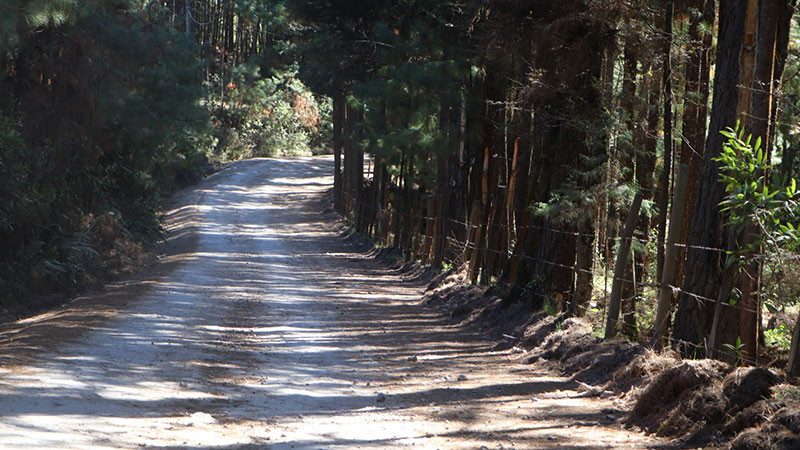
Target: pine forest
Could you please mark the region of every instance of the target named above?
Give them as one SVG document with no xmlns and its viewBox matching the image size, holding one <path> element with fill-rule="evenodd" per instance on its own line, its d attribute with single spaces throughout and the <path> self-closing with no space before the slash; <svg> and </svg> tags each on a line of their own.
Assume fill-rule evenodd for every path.
<svg viewBox="0 0 800 450">
<path fill-rule="evenodd" d="M 661 389 L 685 389 L 679 383 L 701 385 L 715 377 L 696 361 L 748 368 L 771 380 L 760 399 L 784 396 L 774 409 L 759 434 L 773 437 L 751 447 L 738 431 L 757 422 L 727 402 L 718 412 L 708 397 L 675 395 L 675 404 L 686 403 L 691 421 L 705 424 L 741 423 L 736 430 L 720 425 L 698 442 L 706 444 L 724 435 L 735 448 L 799 448 L 797 417 L 774 412 L 787 405 L 800 404 L 800 189 L 800 21 L 795 0 L 342 0 L 2 0 L 0 8 L 0 316 L 6 323 L 38 314 L 103 283 L 140 272 L 158 262 L 159 247 L 168 234 L 163 214 L 172 196 L 237 161 L 261 158 L 331 160 L 332 187 L 326 197 L 351 236 L 432 284 L 427 302 L 443 309 L 451 322 L 474 322 L 502 332 L 500 341 L 530 339 L 525 327 L 545 319 L 554 333 L 580 322 L 592 346 L 610 344 L 615 356 L 668 355 L 688 372 L 661 381 Z M 668 437 L 675 421 L 640 428 Z M 667 404 L 667 394 L 645 391 L 643 398 Z M 631 414 L 645 417 L 641 399 Z"/>
</svg>

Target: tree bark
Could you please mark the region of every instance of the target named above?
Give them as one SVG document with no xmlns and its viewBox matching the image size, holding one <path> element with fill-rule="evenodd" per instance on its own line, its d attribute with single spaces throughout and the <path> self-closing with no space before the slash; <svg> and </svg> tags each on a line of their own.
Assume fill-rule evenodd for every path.
<svg viewBox="0 0 800 450">
<path fill-rule="evenodd" d="M 630 209 L 628 213 L 622 235 L 614 271 L 614 278 L 612 284 L 612 289 L 608 305 L 607 319 L 605 330 L 605 339 L 610 339 L 616 335 L 621 303 L 622 286 L 624 282 L 624 274 L 630 252 L 632 239 L 642 202 L 643 196 L 641 192 L 637 192 L 634 198 Z"/>
<path fill-rule="evenodd" d="M 699 182 L 701 175 L 705 150 L 708 112 L 709 84 L 713 38 L 711 31 L 714 27 L 716 16 L 715 0 L 705 0 L 702 18 L 706 30 L 702 35 L 697 51 L 700 57 L 699 62 L 700 66 L 697 83 L 696 100 L 690 105 L 695 111 L 688 116 L 684 116 L 684 125 L 689 119 L 689 130 L 684 132 L 685 138 L 688 142 L 681 154 L 681 162 L 689 164 L 689 177 L 686 192 L 686 203 L 683 218 L 683 231 L 677 242 L 685 246 L 679 248 L 678 263 L 675 279 L 677 286 L 682 283 L 689 231 L 691 226 L 690 221 L 696 205 Z M 687 90 L 692 88 L 687 83 Z M 698 32 L 701 27 L 697 26 Z M 685 150 L 688 154 L 684 155 Z"/>
<path fill-rule="evenodd" d="M 750 108 L 745 129 L 754 136 L 754 140 L 761 137 L 762 149 L 769 159 L 771 155 L 771 130 L 775 125 L 774 93 L 782 74 L 784 61 L 780 61 L 780 51 L 788 42 L 779 42 L 778 37 L 788 40 L 789 33 L 779 33 L 782 24 L 791 19 L 792 11 L 787 0 L 761 0 L 756 11 L 751 13 L 751 8 L 756 9 L 756 5 L 748 4 L 748 12 L 757 18 L 754 47 L 758 51 L 747 59 L 754 62 L 749 104 Z M 740 302 L 740 323 L 742 350 L 751 360 L 757 361 L 758 356 L 759 314 L 760 305 L 759 298 L 754 293 L 761 271 L 760 263 L 755 260 L 751 247 L 760 231 L 752 224 L 746 227 L 741 238 L 747 252 L 747 261 L 739 278 Z M 748 25 L 754 20 L 748 17 Z M 749 31 L 746 36 L 750 39 Z"/>
<path fill-rule="evenodd" d="M 720 22 L 711 119 L 697 201 L 693 217 L 685 270 L 686 275 L 684 280 L 676 314 L 673 335 L 677 347 L 687 356 L 701 356 L 705 353 L 703 344 L 709 333 L 713 317 L 713 300 L 718 297 L 726 256 L 725 251 L 727 247 L 718 205 L 725 195 L 724 186 L 719 182 L 717 161 L 713 160 L 720 155 L 724 138 L 718 133 L 724 128 L 734 125 L 738 116 L 738 107 L 742 91 L 740 87 L 741 74 L 740 55 L 742 51 L 745 20 L 746 0 L 728 0 L 720 5 Z M 724 320 L 728 334 L 733 334 L 734 341 L 738 331 L 731 323 L 730 317 L 725 316 Z"/>
<path fill-rule="evenodd" d="M 793 331 L 789 358 L 786 371 L 789 378 L 794 378 L 800 374 L 800 314 L 798 314 L 797 320 Z"/>
<path fill-rule="evenodd" d="M 636 129 L 636 79 L 638 75 L 637 60 L 633 37 L 625 41 L 625 48 L 623 53 L 624 61 L 624 67 L 622 87 L 622 100 L 621 105 L 627 114 L 626 127 L 631 137 L 629 142 L 622 140 L 618 150 L 620 154 L 620 163 L 622 171 L 622 182 L 630 184 L 634 181 L 634 175 L 638 175 L 638 167 L 633 164 L 638 148 L 640 135 Z M 633 263 L 625 266 L 624 274 L 617 274 L 623 278 L 621 297 L 622 321 L 621 330 L 624 335 L 634 338 L 637 333 L 636 316 L 637 282 L 636 278 L 641 276 L 635 269 L 642 258 L 640 253 L 632 258 Z M 614 215 L 618 215 L 618 211 L 614 211 Z M 609 211 L 609 216 L 613 212 Z"/>
<path fill-rule="evenodd" d="M 344 94 L 340 93 L 335 96 L 333 100 L 333 110 L 332 114 L 333 128 L 334 171 L 334 206 L 337 212 L 344 215 L 344 208 L 343 195 L 344 193 L 342 167 L 342 153 L 344 136 L 343 133 L 346 103 Z"/>
<path fill-rule="evenodd" d="M 684 222 L 680 218 L 684 216 L 686 197 L 686 189 L 688 184 L 689 170 L 688 164 L 682 163 L 679 167 L 674 194 L 673 205 L 665 254 L 665 260 L 663 272 L 660 276 L 660 284 L 656 316 L 651 344 L 660 349 L 662 345 L 661 338 L 668 326 L 668 320 L 673 298 L 673 288 L 676 284 L 676 278 L 681 248 L 675 245 L 683 233 Z"/>
<path fill-rule="evenodd" d="M 673 118 L 672 105 L 672 89 L 671 54 L 673 35 L 672 25 L 674 12 L 674 2 L 669 0 L 666 5 L 664 34 L 665 33 L 663 72 L 664 112 L 664 155 L 662 173 L 659 181 L 657 205 L 659 210 L 657 222 L 657 273 L 662 273 L 664 261 L 664 244 L 666 233 L 666 222 L 670 190 L 670 177 L 672 169 L 673 138 L 672 133 L 672 122 Z"/>
</svg>

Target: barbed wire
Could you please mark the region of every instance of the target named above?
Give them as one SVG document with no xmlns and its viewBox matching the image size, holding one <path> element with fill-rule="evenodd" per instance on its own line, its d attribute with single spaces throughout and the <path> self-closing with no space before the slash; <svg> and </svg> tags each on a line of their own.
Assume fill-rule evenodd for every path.
<svg viewBox="0 0 800 450">
<path fill-rule="evenodd" d="M 570 265 L 535 257 L 510 248 L 510 244 L 504 251 L 480 245 L 470 239 L 479 229 L 489 233 L 492 227 L 509 228 L 507 224 L 473 224 L 457 220 L 433 217 L 423 214 L 403 213 L 391 208 L 383 208 L 360 201 L 348 192 L 344 192 L 345 196 L 353 206 L 352 212 L 365 208 L 378 217 L 382 214 L 395 214 L 417 220 L 432 221 L 447 220 L 451 223 L 464 226 L 468 239 L 462 240 L 452 236 L 428 235 L 427 226 L 420 226 L 421 231 L 407 230 L 411 237 L 410 242 L 416 242 L 415 248 L 405 249 L 415 254 L 430 254 L 437 238 L 446 239 L 450 248 L 457 248 L 458 259 L 468 264 L 477 250 L 479 259 L 488 254 L 493 254 L 501 257 L 500 265 L 508 263 L 512 258 L 551 266 L 570 271 L 576 274 L 587 274 L 593 277 L 595 270 L 580 267 L 576 264 Z M 741 302 L 732 303 L 724 300 L 711 298 L 674 285 L 657 282 L 646 282 L 641 279 L 629 279 L 615 274 L 610 277 L 606 274 L 604 278 L 636 286 L 640 289 L 668 289 L 674 295 L 685 295 L 696 301 L 704 308 L 718 304 L 722 307 L 752 314 L 760 314 L 759 309 L 743 306 Z M 575 236 L 596 237 L 595 233 L 585 233 L 576 231 L 562 230 L 544 226 L 529 225 L 520 229 L 547 231 Z M 702 350 L 707 355 L 707 343 L 697 344 L 670 336 L 664 336 L 672 346 Z M 754 365 L 760 364 L 755 358 L 750 358 L 740 351 L 723 348 L 713 350 L 718 354 L 725 354 Z M 721 254 L 730 253 L 727 249 L 677 243 L 672 243 L 677 247 L 717 252 Z M 543 299 L 552 300 L 551 296 L 541 293 L 530 291 L 528 295 L 538 296 Z M 622 238 L 606 236 L 605 240 L 612 243 L 623 239 Z M 579 304 L 573 306 L 585 311 L 593 310 L 592 308 Z M 389 217 L 381 220 L 388 220 L 391 225 L 402 219 Z M 380 230 L 387 237 L 394 232 L 388 230 Z M 624 301 L 636 298 L 639 294 L 621 299 Z M 646 262 L 638 266 L 643 274 Z M 608 294 L 606 285 L 603 289 L 605 298 Z M 800 261 L 800 254 L 792 256 Z M 603 304 L 603 314 L 605 314 L 605 304 Z M 622 323 L 622 316 L 618 322 Z"/>
<path fill-rule="evenodd" d="M 518 231 L 525 229 L 529 230 L 536 229 L 542 231 L 546 231 L 558 234 L 567 235 L 578 237 L 597 238 L 597 234 L 570 230 L 565 230 L 533 224 L 529 224 L 525 226 L 516 227 Z M 681 243 L 676 242 L 668 245 L 686 249 L 693 249 L 728 254 L 730 250 L 693 244 Z M 490 225 L 482 224 L 472 224 L 462 221 L 454 219 L 445 219 L 450 223 L 465 227 L 470 231 L 478 228 L 482 228 Z M 437 221 L 443 219 L 430 216 L 410 213 L 399 213 L 403 215 L 407 215 L 412 219 Z M 633 238 L 644 243 L 652 243 L 660 246 L 669 244 L 665 241 L 652 239 L 637 239 Z M 494 223 L 489 226 L 508 230 L 515 227 L 504 223 Z M 385 214 L 387 210 L 368 205 L 371 211 Z M 607 240 L 612 243 L 622 241 L 623 237 L 608 237 Z M 354 199 L 351 193 L 345 193 L 349 198 Z"/>
</svg>

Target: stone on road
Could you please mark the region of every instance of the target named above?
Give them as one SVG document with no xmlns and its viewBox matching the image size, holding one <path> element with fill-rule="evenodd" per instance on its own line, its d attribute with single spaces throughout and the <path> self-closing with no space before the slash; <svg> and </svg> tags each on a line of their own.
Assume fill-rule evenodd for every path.
<svg viewBox="0 0 800 450">
<path fill-rule="evenodd" d="M 602 412 L 609 400 L 576 398 L 573 383 L 517 364 L 512 353 L 492 351 L 493 343 L 478 335 L 443 323 L 436 313 L 419 305 L 420 286 L 377 264 L 355 243 L 345 241 L 323 198 L 331 183 L 332 161 L 327 157 L 249 160 L 232 164 L 194 188 L 180 194 L 166 219 L 170 234 L 168 253 L 154 269 L 43 315 L 4 326 L 0 338 L 0 448 L 39 449 L 164 448 L 262 448 L 331 449 L 407 447 L 426 448 L 645 448 L 659 443 L 610 423 Z"/>
</svg>

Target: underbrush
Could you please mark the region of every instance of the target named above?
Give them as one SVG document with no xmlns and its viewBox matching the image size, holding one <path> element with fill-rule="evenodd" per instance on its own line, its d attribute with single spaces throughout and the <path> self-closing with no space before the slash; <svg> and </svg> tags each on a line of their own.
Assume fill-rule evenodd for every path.
<svg viewBox="0 0 800 450">
<path fill-rule="evenodd" d="M 79 173 L 74 177 L 50 177 L 47 167 L 28 166 L 15 175 L 9 174 L 25 162 L 17 161 L 6 152 L 0 172 L 0 189 L 8 200 L 0 208 L 0 244 L 0 320 L 12 320 L 58 304 L 109 277 L 113 278 L 152 264 L 155 260 L 155 245 L 164 237 L 158 215 L 161 200 L 178 188 L 191 184 L 213 169 L 205 157 L 189 155 L 195 161 L 187 162 L 179 158 L 164 162 L 154 173 L 129 173 L 108 168 L 90 184 L 95 191 L 89 195 L 91 202 L 87 202 L 76 187 L 94 177 Z"/>
<path fill-rule="evenodd" d="M 330 137 L 330 101 L 315 97 L 295 78 L 295 70 L 254 57 L 247 61 L 236 60 L 218 48 L 209 60 L 200 56 L 206 51 L 171 25 L 170 11 L 153 4 L 144 9 L 123 4 L 89 4 L 37 29 L 21 30 L 17 40 L 0 43 L 0 197 L 0 317 L 7 320 L 52 306 L 103 280 L 152 263 L 154 245 L 163 238 L 159 215 L 162 201 L 176 190 L 199 181 L 223 161 L 258 156 L 291 156 L 324 152 Z M 14 23 L 25 24 L 27 11 L 10 11 Z"/>
<path fill-rule="evenodd" d="M 112 5 L 89 4 L 81 8 L 67 8 L 58 20 L 33 29 L 25 29 L 27 10 L 8 11 L 20 26 L 18 38 L 0 50 L 0 178 L 0 304 L 5 320 L 33 312 L 63 301 L 100 279 L 146 263 L 147 249 L 162 237 L 158 218 L 159 202 L 175 189 L 196 181 L 212 169 L 209 160 L 211 122 L 199 102 L 204 93 L 197 77 L 202 68 L 197 46 L 172 27 L 153 27 L 154 22 L 169 20 L 161 8 L 147 10 L 131 9 L 125 3 Z"/>
<path fill-rule="evenodd" d="M 227 75 L 215 75 L 207 85 L 208 96 L 205 103 L 214 124 L 214 155 L 223 160 L 235 160 L 256 157 L 306 156 L 329 153 L 329 143 L 332 137 L 331 110 L 331 99 L 316 97 L 296 78 L 293 70 L 279 71 L 262 77 L 259 58 L 254 58 L 247 63 L 228 68 Z"/>
</svg>

